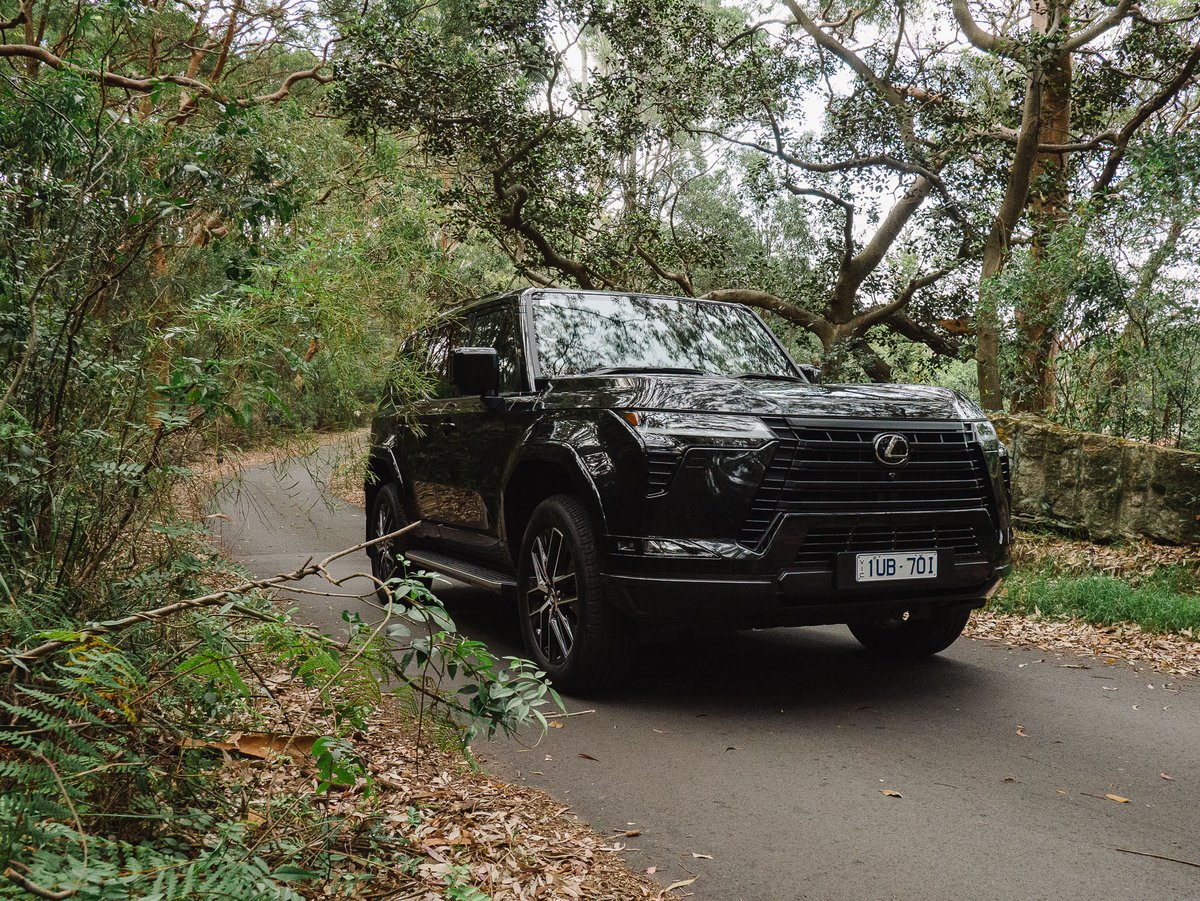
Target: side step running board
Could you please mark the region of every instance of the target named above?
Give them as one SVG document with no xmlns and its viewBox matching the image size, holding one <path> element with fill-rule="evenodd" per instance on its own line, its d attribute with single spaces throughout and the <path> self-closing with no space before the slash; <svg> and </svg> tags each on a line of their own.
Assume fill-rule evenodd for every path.
<svg viewBox="0 0 1200 901">
<path fill-rule="evenodd" d="M 412 563 L 448 577 L 497 592 L 510 592 L 516 590 L 516 583 L 511 577 L 500 572 L 478 564 L 461 560 L 436 552 L 424 550 L 414 550 L 405 554 L 406 559 Z"/>
</svg>

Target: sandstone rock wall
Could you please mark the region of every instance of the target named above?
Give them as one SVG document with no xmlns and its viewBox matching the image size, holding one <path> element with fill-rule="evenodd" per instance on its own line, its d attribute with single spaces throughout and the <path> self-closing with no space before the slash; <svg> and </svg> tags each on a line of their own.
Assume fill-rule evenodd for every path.
<svg viewBox="0 0 1200 901">
<path fill-rule="evenodd" d="M 1017 517 L 1079 532 L 1100 540 L 1124 537 L 1145 537 L 1163 543 L 1200 545 L 1200 454 L 1063 428 L 1039 417 L 999 415 L 993 420 L 1012 453 L 1014 508 Z"/>
</svg>

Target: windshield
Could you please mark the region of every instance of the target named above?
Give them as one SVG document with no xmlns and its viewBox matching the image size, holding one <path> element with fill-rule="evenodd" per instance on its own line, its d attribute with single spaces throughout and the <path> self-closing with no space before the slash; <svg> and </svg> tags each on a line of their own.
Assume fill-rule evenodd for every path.
<svg viewBox="0 0 1200 901">
<path fill-rule="evenodd" d="M 624 295 L 603 296 L 565 293 L 539 295 L 533 305 L 539 360 L 543 376 L 561 376 L 608 370 L 648 370 L 694 372 L 735 376 L 750 374 L 801 378 L 765 326 L 748 310 L 738 306 L 693 300 Z"/>
</svg>

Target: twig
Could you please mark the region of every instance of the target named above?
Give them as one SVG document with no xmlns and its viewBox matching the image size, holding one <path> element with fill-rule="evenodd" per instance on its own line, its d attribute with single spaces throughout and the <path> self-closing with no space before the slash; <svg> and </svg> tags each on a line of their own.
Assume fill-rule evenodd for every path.
<svg viewBox="0 0 1200 901">
<path fill-rule="evenodd" d="M 5 877 L 36 897 L 58 901 L 68 898 L 76 894 L 77 889 L 68 889 L 57 891 L 47 889 L 33 882 L 9 866 L 3 873 Z"/>
<path fill-rule="evenodd" d="M 595 709 L 589 709 L 587 710 L 549 714 L 544 715 L 547 719 L 554 718 L 563 718 L 596 713 Z"/>
<path fill-rule="evenodd" d="M 178 613 L 220 604 L 237 595 L 242 595 L 254 590 L 272 587 L 303 579 L 309 576 L 324 573 L 327 565 L 341 558 L 383 542 L 393 540 L 416 528 L 420 521 L 400 529 L 335 553 L 316 563 L 309 562 L 295 571 L 263 579 L 249 580 L 229 589 L 177 602 L 155 609 L 137 612 L 122 618 L 95 624 L 77 632 L 68 640 L 58 639 L 49 641 L 21 653 L 14 653 L 9 649 L 2 649 L 0 653 L 7 651 L 7 659 L 0 662 L 0 669 L 13 669 L 27 665 L 64 648 L 77 646 L 96 636 L 122 631 L 142 622 L 156 622 Z"/>
<path fill-rule="evenodd" d="M 1152 853 L 1117 847 L 1115 850 L 1125 853 L 1157 859 L 1181 864 L 1193 867 L 1200 868 L 1200 863 L 1172 857 Z"/>
</svg>

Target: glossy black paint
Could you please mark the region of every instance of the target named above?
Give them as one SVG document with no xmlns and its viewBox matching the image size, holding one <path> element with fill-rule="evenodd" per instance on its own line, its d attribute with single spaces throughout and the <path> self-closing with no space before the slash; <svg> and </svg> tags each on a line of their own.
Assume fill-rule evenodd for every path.
<svg viewBox="0 0 1200 901">
<path fill-rule="evenodd" d="M 538 501 L 554 494 L 572 493 L 586 504 L 600 536 L 610 599 L 649 629 L 721 620 L 741 625 L 848 621 L 903 610 L 924 611 L 939 605 L 978 605 L 1008 570 L 1009 500 L 1001 463 L 976 435 L 986 421 L 976 405 L 946 388 L 893 385 L 821 385 L 795 380 L 623 372 L 546 378 L 542 375 L 530 304 L 539 291 L 530 290 L 488 299 L 454 314 L 465 343 L 480 330 L 471 323 L 511 316 L 521 334 L 510 336 L 510 388 L 493 397 L 458 393 L 451 385 L 438 396 L 407 400 L 388 395 L 374 421 L 368 503 L 383 482 L 398 482 L 410 520 L 423 520 L 409 547 L 434 550 L 488 566 L 512 578 L 524 526 Z M 793 509 L 776 516 L 760 540 L 746 540 L 743 528 L 764 478 L 783 478 L 790 487 L 800 470 L 780 470 L 777 455 L 793 433 L 768 424 L 781 423 L 876 433 L 912 429 L 963 431 L 983 484 L 976 500 L 954 508 L 888 510 L 889 485 L 882 474 L 858 472 L 877 492 L 881 508 L 862 512 Z M 848 550 L 818 565 L 800 553 L 811 530 L 864 528 L 875 536 L 893 529 L 921 532 L 938 525 L 976 536 L 969 553 L 938 547 L 941 576 L 926 582 L 857 585 L 847 574 L 854 555 Z M 678 414 L 698 414 L 702 427 L 681 435 L 670 430 Z M 587 303 L 588 292 L 571 292 L 571 303 Z M 651 416 L 635 429 L 627 413 Z M 650 432 L 657 416 L 668 425 Z"/>
</svg>

